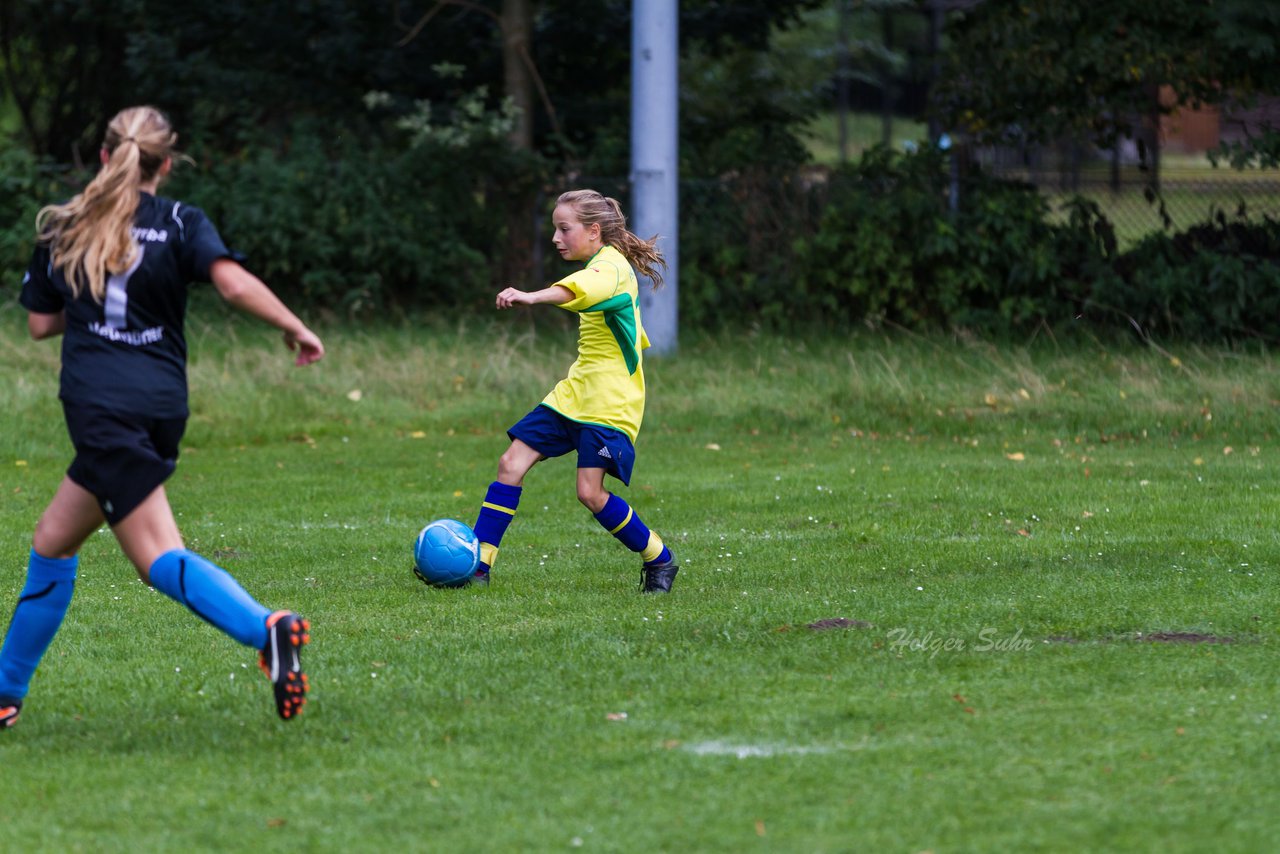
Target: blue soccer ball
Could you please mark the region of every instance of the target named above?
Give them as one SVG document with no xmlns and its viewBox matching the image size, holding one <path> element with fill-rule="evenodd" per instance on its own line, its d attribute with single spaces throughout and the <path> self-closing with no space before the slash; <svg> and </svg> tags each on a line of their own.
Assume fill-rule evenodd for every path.
<svg viewBox="0 0 1280 854">
<path fill-rule="evenodd" d="M 414 574 L 427 585 L 441 587 L 458 587 L 468 583 L 479 565 L 479 542 L 473 530 L 467 525 L 452 519 L 441 519 L 432 522 L 422 529 L 416 540 L 414 548 Z"/>
</svg>

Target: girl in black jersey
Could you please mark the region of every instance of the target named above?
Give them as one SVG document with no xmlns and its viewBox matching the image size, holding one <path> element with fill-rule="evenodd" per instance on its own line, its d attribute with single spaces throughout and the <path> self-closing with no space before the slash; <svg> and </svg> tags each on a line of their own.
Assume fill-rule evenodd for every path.
<svg viewBox="0 0 1280 854">
<path fill-rule="evenodd" d="M 155 194 L 172 167 L 177 137 L 164 114 L 146 105 L 122 110 L 110 121 L 100 154 L 102 169 L 88 186 L 66 204 L 46 206 L 37 217 L 38 241 L 20 296 L 35 340 L 63 334 L 60 396 L 75 455 L 58 490 L 35 527 L 26 579 L 0 652 L 0 731 L 16 723 L 35 669 L 60 626 L 70 602 L 81 544 L 105 521 L 144 582 L 160 590 L 236 640 L 260 650 L 260 665 L 273 684 L 278 715 L 287 720 L 301 713 L 308 687 L 298 653 L 309 640 L 309 622 L 291 611 L 271 611 L 252 598 L 226 571 L 185 548 L 162 484 L 174 470 L 188 414 L 184 325 L 188 286 L 193 281 L 211 281 L 222 299 L 280 329 L 299 366 L 310 364 L 324 355 L 322 341 L 228 250 L 201 210 Z"/>
</svg>

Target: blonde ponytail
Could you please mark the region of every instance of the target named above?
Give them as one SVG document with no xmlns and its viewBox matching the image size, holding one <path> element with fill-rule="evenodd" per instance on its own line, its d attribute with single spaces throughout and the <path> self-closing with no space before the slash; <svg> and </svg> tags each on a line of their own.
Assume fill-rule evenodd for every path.
<svg viewBox="0 0 1280 854">
<path fill-rule="evenodd" d="M 655 290 L 662 286 L 663 276 L 659 267 L 665 270 L 668 265 L 656 246 L 658 239 L 657 235 L 645 241 L 627 229 L 625 216 L 618 201 L 593 190 L 585 189 L 565 192 L 557 199 L 557 205 L 567 204 L 574 208 L 580 222 L 584 224 L 600 224 L 602 241 L 618 250 L 638 272 L 650 279 Z"/>
<path fill-rule="evenodd" d="M 122 110 L 110 122 L 102 144 L 109 157 L 95 177 L 83 191 L 64 204 L 45 206 L 36 216 L 38 240 L 50 246 L 53 266 L 61 271 L 76 298 L 87 287 L 94 300 L 104 302 L 108 275 L 127 271 L 140 251 L 130 232 L 139 201 L 138 188 L 156 176 L 166 160 L 174 156 L 177 137 L 163 113 L 152 107 L 142 106 Z"/>
</svg>

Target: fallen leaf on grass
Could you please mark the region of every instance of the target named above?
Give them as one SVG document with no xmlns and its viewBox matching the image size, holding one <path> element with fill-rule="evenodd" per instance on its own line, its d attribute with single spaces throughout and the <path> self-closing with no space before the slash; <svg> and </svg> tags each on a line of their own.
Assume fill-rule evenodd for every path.
<svg viewBox="0 0 1280 854">
<path fill-rule="evenodd" d="M 1005 454 L 1006 458 L 1012 461 L 1025 461 L 1025 454 L 1021 452 L 1014 452 Z"/>
</svg>

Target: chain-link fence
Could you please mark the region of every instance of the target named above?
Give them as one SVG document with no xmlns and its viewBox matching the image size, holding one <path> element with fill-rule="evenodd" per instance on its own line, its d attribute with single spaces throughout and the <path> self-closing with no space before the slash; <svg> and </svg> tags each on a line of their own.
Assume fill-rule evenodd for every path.
<svg viewBox="0 0 1280 854">
<path fill-rule="evenodd" d="M 1181 231 L 1223 215 L 1228 218 L 1269 216 L 1280 219 L 1280 170 L 1255 170 L 1237 171 L 1226 165 L 1215 167 L 1203 158 L 1169 157 L 1156 167 L 1119 159 L 992 155 L 989 151 L 977 159 L 990 173 L 1003 178 L 1026 181 L 1037 187 L 1057 212 L 1069 197 L 1079 194 L 1096 202 L 1115 228 L 1120 248 L 1127 248 L 1155 231 Z"/>
</svg>

